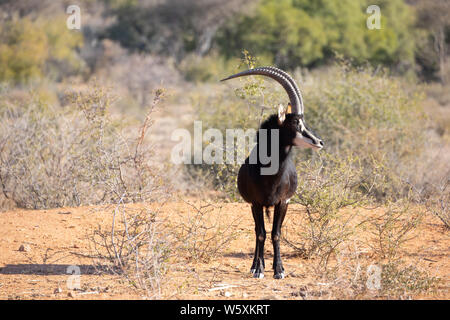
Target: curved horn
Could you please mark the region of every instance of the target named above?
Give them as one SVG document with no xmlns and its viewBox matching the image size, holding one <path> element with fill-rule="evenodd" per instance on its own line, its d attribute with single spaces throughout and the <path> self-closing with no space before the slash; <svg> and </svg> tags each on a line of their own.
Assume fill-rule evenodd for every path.
<svg viewBox="0 0 450 320">
<path fill-rule="evenodd" d="M 230 76 L 220 81 L 225 81 L 231 79 L 243 76 L 256 75 L 260 75 L 267 76 L 275 80 L 282 85 L 289 97 L 292 108 L 292 113 L 303 114 L 303 106 L 302 101 L 300 97 L 297 93 L 298 88 L 295 83 L 293 79 L 289 76 L 290 80 L 283 74 L 286 74 L 285 72 L 281 73 L 282 70 L 272 67 L 261 67 L 247 70 Z M 293 83 L 295 86 L 294 88 Z"/>
<path fill-rule="evenodd" d="M 282 70 L 275 67 L 270 66 L 268 67 L 264 67 L 264 68 L 273 70 L 279 73 L 288 79 L 288 80 L 291 84 L 297 94 L 298 98 L 299 98 L 300 106 L 299 114 L 303 114 L 304 112 L 304 108 L 302 95 L 299 88 L 296 83 L 295 81 L 289 74 Z"/>
</svg>

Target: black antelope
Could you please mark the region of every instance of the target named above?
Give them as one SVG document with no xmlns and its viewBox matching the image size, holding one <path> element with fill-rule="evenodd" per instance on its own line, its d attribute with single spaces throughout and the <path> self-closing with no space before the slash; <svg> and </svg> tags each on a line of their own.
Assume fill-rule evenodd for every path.
<svg viewBox="0 0 450 320">
<path fill-rule="evenodd" d="M 280 247 L 281 227 L 287 211 L 289 201 L 296 191 L 297 185 L 297 175 L 295 166 L 291 156 L 291 150 L 293 146 L 305 148 L 322 149 L 323 141 L 306 126 L 303 114 L 304 108 L 301 93 L 293 78 L 283 71 L 274 67 L 260 67 L 241 72 L 222 80 L 223 81 L 243 76 L 260 75 L 269 77 L 281 84 L 287 93 L 290 101 L 287 110 L 292 109 L 289 114 L 281 105 L 277 114 L 272 115 L 261 125 L 261 129 L 267 129 L 265 137 L 261 136 L 261 130 L 257 133 L 257 143 L 254 149 L 240 169 L 238 176 L 238 189 L 244 200 L 250 203 L 255 224 L 256 240 L 256 247 L 251 272 L 255 278 L 264 278 L 264 246 L 266 235 L 263 211 L 274 205 L 273 227 L 271 232 L 274 253 L 273 266 L 275 280 L 284 278 L 284 271 L 280 254 Z M 263 146 L 266 150 L 272 150 L 273 142 L 279 146 L 273 149 L 277 154 L 271 154 L 269 164 L 266 160 L 262 161 L 259 150 Z M 263 170 L 273 166 L 274 159 L 278 161 L 275 172 L 268 173 Z M 278 141 L 273 141 L 271 130 L 277 130 Z M 252 154 L 256 161 L 252 161 Z"/>
</svg>

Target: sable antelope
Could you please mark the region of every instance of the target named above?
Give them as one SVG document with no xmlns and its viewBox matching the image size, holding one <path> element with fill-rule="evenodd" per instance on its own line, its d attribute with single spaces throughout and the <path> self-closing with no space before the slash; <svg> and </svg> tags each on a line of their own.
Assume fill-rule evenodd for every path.
<svg viewBox="0 0 450 320">
<path fill-rule="evenodd" d="M 261 67 L 244 71 L 230 76 L 222 81 L 244 76 L 259 75 L 270 77 L 282 85 L 288 95 L 290 102 L 286 111 L 281 104 L 278 110 L 278 114 L 274 114 L 262 123 L 257 135 L 257 143 L 251 154 L 240 168 L 238 175 L 238 188 L 241 195 L 246 202 L 250 203 L 255 224 L 256 244 L 253 263 L 250 270 L 255 278 L 264 278 L 264 246 L 266 235 L 263 213 L 265 208 L 267 213 L 269 207 L 274 206 L 273 228 L 271 233 L 274 253 L 273 266 L 275 280 L 284 278 L 284 271 L 280 254 L 280 247 L 281 227 L 286 214 L 289 200 L 295 193 L 297 186 L 297 175 L 294 163 L 291 156 L 291 150 L 293 146 L 305 148 L 322 149 L 323 141 L 306 126 L 304 118 L 304 107 L 301 93 L 293 78 L 284 71 L 274 67 Z M 274 149 L 275 153 L 270 155 L 271 159 L 269 163 L 262 161 L 259 149 L 265 144 L 266 150 L 273 150 L 274 143 L 279 147 Z M 274 160 L 279 162 L 274 174 L 264 174 L 263 170 L 271 166 Z M 266 140 L 261 135 L 261 129 L 267 129 Z M 278 141 L 273 140 L 272 131 L 277 131 Z"/>
</svg>

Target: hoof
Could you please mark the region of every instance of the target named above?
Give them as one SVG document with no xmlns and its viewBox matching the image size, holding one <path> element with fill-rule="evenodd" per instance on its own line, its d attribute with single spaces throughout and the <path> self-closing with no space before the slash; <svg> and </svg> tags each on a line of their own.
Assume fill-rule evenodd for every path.
<svg viewBox="0 0 450 320">
<path fill-rule="evenodd" d="M 282 273 L 278 273 L 274 274 L 274 279 L 284 279 L 285 277 L 285 275 L 283 271 Z"/>
<path fill-rule="evenodd" d="M 264 273 L 260 272 L 255 272 L 254 274 L 253 272 L 253 276 L 254 278 L 263 279 L 264 277 Z"/>
<path fill-rule="evenodd" d="M 251 274 L 254 274 L 256 271 L 257 270 L 253 268 L 251 269 L 250 270 Z"/>
</svg>

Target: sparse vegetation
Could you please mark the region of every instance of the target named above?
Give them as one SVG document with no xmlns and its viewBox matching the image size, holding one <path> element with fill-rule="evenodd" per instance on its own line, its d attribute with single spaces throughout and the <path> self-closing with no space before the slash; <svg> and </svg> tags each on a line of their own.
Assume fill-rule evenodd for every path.
<svg viewBox="0 0 450 320">
<path fill-rule="evenodd" d="M 404 243 L 411 239 L 411 234 L 417 227 L 423 218 L 424 210 L 418 207 L 414 208 L 407 200 L 403 199 L 404 200 L 394 203 L 390 203 L 386 204 L 383 213 L 369 220 L 369 223 L 372 227 L 372 232 L 375 236 L 373 249 L 382 258 L 386 258 L 390 260 L 397 258 Z"/>
<path fill-rule="evenodd" d="M 389 263 L 382 265 L 381 284 L 381 288 L 383 293 L 389 296 L 395 296 L 427 291 L 428 290 L 434 288 L 438 284 L 440 279 L 431 276 L 413 265 L 404 266 L 401 262 L 396 262 L 394 263 Z"/>
<path fill-rule="evenodd" d="M 180 251 L 186 262 L 199 262 L 208 263 L 212 260 L 225 252 L 230 241 L 234 240 L 237 236 L 237 229 L 239 218 L 231 222 L 225 222 L 221 214 L 211 214 L 213 209 L 221 210 L 213 204 L 206 204 L 198 207 L 191 203 L 185 202 L 191 209 L 186 213 L 182 214 L 178 214 L 174 222 L 169 223 L 170 229 L 177 241 L 177 247 Z"/>
<path fill-rule="evenodd" d="M 5 197 L 14 201 L 18 207 L 33 208 L 42 208 L 109 203 L 125 196 L 124 202 L 135 202 L 156 197 L 163 180 L 157 171 L 147 163 L 151 150 L 143 143 L 149 118 L 144 123 L 137 137 L 127 137 L 123 134 L 124 126 L 111 118 L 109 111 L 112 101 L 111 93 L 95 84 L 93 89 L 84 93 L 75 93 L 72 97 L 72 104 L 66 109 L 60 109 L 35 100 L 26 101 L 21 107 L 12 102 L 3 104 L 0 110 L 3 120 L 0 126 L 2 141 L 0 161 L 1 165 L 0 176 L 1 190 Z M 162 97 L 162 91 L 157 91 L 152 109 Z"/>
<path fill-rule="evenodd" d="M 376 182 L 376 177 L 371 181 L 364 181 L 362 173 L 363 169 L 357 158 L 349 157 L 342 159 L 337 159 L 332 155 L 325 153 L 316 160 L 310 160 L 303 162 L 299 162 L 297 170 L 302 173 L 299 184 L 297 193 L 293 201 L 302 204 L 304 211 L 296 212 L 290 223 L 285 226 L 285 242 L 299 253 L 307 258 L 318 257 L 320 266 L 325 269 L 332 254 L 337 254 L 342 244 L 346 242 L 356 231 L 356 218 L 358 214 L 357 208 L 366 205 L 370 199 L 370 192 Z M 349 207 L 354 210 L 344 210 Z"/>
<path fill-rule="evenodd" d="M 164 231 L 163 222 L 158 215 L 158 211 L 144 205 L 140 208 L 133 208 L 124 203 L 121 198 L 113 211 L 113 219 L 111 229 L 102 229 L 101 225 L 89 236 L 94 262 L 101 273 L 108 271 L 123 277 L 135 288 L 143 291 L 147 298 L 160 298 L 162 279 L 168 267 L 168 260 L 173 253 L 170 239 Z"/>
<path fill-rule="evenodd" d="M 87 273 L 81 290 L 72 294 L 113 293 L 86 283 L 114 275 L 113 283 L 146 298 L 199 298 L 207 297 L 313 299 L 400 299 L 420 297 L 448 297 L 447 271 L 450 189 L 450 113 L 449 76 L 450 30 L 447 1 L 404 0 L 380 1 L 382 30 L 365 29 L 367 0 L 244 0 L 78 1 L 82 9 L 82 30 L 66 29 L 66 2 L 7 0 L 0 3 L 0 220 L 6 239 L 0 250 L 6 258 L 0 262 L 1 288 L 0 298 L 61 298 L 61 282 L 67 274 L 53 274 L 52 263 L 64 269 L 78 258 L 90 268 L 93 263 L 102 277 L 92 280 Z M 204 131 L 212 127 L 226 135 L 226 129 L 254 129 L 286 99 L 283 89 L 259 77 L 248 77 L 224 84 L 217 81 L 240 69 L 272 64 L 285 69 L 299 82 L 306 108 L 306 121 L 322 138 L 326 147 L 319 154 L 308 150 L 294 150 L 300 185 L 290 204 L 282 235 L 289 280 L 274 287 L 265 282 L 260 295 L 245 289 L 254 285 L 246 275 L 253 240 L 249 211 L 236 190 L 236 177 L 240 164 L 205 164 L 177 166 L 169 162 L 171 130 L 184 126 L 192 130 L 192 121 L 201 120 Z M 43 292 L 13 290 L 27 268 L 15 259 L 18 253 L 47 278 L 34 287 L 58 286 Z M 235 146 L 223 146 L 223 154 L 232 153 L 237 160 L 247 157 L 253 141 L 236 141 Z M 368 288 L 371 266 L 380 267 L 380 288 Z M 259 58 L 244 50 L 242 62 L 236 58 L 245 47 Z M 86 242 L 80 240 L 83 232 L 88 234 Z M 12 239 L 21 241 L 25 252 Z M 202 141 L 205 148 L 213 141 Z M 45 259 L 36 258 L 43 251 Z"/>
</svg>

